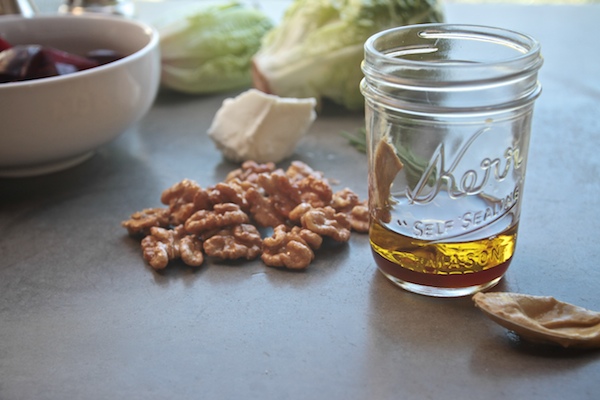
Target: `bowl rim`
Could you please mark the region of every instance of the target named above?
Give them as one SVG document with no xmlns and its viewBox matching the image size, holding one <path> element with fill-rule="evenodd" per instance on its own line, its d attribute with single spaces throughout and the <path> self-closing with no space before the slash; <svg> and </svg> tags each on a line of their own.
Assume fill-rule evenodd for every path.
<svg viewBox="0 0 600 400">
<path fill-rule="evenodd" d="M 10 20 L 14 21 L 23 20 L 70 20 L 75 19 L 108 20 L 125 24 L 136 25 L 148 34 L 150 40 L 145 46 L 133 53 L 111 62 L 81 71 L 74 72 L 69 74 L 32 79 L 21 81 L 0 83 L 0 90 L 25 86 L 40 85 L 46 83 L 50 83 L 79 78 L 90 74 L 94 74 L 106 70 L 117 68 L 121 65 L 142 57 L 153 49 L 158 47 L 159 41 L 159 34 L 157 29 L 151 25 L 145 22 L 124 17 L 97 13 L 84 13 L 82 14 L 39 14 L 32 17 L 25 17 L 18 15 L 0 15 L 0 22 Z"/>
</svg>

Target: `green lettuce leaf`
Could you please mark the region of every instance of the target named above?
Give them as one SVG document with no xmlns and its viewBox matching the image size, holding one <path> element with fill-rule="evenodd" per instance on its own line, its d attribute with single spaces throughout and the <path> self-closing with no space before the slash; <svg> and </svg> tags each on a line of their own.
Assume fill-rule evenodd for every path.
<svg viewBox="0 0 600 400">
<path fill-rule="evenodd" d="M 280 96 L 304 98 L 304 97 L 327 98 L 352 110 L 363 108 L 364 101 L 359 89 L 359 83 L 363 76 L 360 66 L 363 56 L 363 44 L 370 36 L 382 30 L 397 26 L 430 22 L 440 22 L 444 19 L 438 0 L 295 0 L 286 11 L 280 24 L 264 36 L 259 52 L 253 57 L 254 84 L 257 88 Z"/>
<path fill-rule="evenodd" d="M 160 30 L 161 67 L 162 71 L 161 82 L 164 86 L 182 92 L 197 94 L 212 93 L 249 87 L 252 81 L 251 74 L 251 58 L 259 49 L 262 37 L 272 28 L 273 24 L 269 18 L 259 10 L 236 3 L 227 4 L 208 7 L 171 24 Z"/>
</svg>

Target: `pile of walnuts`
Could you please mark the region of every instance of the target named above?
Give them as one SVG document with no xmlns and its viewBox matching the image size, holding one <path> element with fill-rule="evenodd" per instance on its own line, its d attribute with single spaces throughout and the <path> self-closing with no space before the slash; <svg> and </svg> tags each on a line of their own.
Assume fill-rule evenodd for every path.
<svg viewBox="0 0 600 400">
<path fill-rule="evenodd" d="M 334 193 L 329 183 L 322 173 L 314 170 L 304 163 L 295 160 L 287 170 L 277 169 L 274 163 L 258 164 L 249 160 L 227 176 L 225 181 L 208 188 L 201 188 L 196 182 L 186 179 L 165 190 L 161 196 L 161 201 L 166 207 L 145 209 L 134 214 L 122 224 L 132 236 L 143 236 L 141 243 L 144 259 L 155 269 L 164 269 L 172 259 L 180 259 L 187 265 L 196 267 L 202 264 L 206 256 L 226 260 L 244 259 L 251 260 L 260 257 L 267 266 L 300 269 L 306 268 L 312 261 L 324 238 L 329 237 L 338 242 L 348 242 L 352 230 L 367 233 L 369 217 L 367 206 L 354 192 L 347 188 Z M 258 228 L 273 228 L 273 235 L 262 238 Z"/>
</svg>

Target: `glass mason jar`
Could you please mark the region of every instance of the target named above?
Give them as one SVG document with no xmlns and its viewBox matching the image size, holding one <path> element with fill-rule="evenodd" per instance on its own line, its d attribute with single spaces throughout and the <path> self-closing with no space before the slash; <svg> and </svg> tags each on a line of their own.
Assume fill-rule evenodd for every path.
<svg viewBox="0 0 600 400">
<path fill-rule="evenodd" d="M 381 272 L 396 284 L 410 291 L 432 296 L 449 297 L 468 295 L 495 285 L 506 272 L 515 251 L 530 136 L 533 104 L 542 90 L 536 75 L 542 63 L 539 43 L 532 37 L 515 32 L 491 27 L 447 24 L 427 24 L 395 28 L 378 33 L 366 40 L 361 89 L 365 102 L 369 178 L 370 242 L 374 257 Z"/>
</svg>

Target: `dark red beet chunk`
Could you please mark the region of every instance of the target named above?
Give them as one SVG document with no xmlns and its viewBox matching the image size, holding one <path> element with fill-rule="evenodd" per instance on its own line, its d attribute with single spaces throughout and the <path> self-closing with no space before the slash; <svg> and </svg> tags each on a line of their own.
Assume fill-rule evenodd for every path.
<svg viewBox="0 0 600 400">
<path fill-rule="evenodd" d="M 99 65 L 97 61 L 69 53 L 53 48 L 44 46 L 42 51 L 48 59 L 57 64 L 71 65 L 78 71 L 79 71 L 95 67 Z"/>
<path fill-rule="evenodd" d="M 16 45 L 9 49 L 5 50 L 0 53 L 0 81 L 4 82 L 28 80 L 47 77 L 67 74 L 94 67 L 99 64 L 92 60 L 77 56 L 51 48 L 38 45 Z"/>
<path fill-rule="evenodd" d="M 4 51 L 5 50 L 9 49 L 12 47 L 11 44 L 1 37 L 0 38 L 0 52 Z"/>
<path fill-rule="evenodd" d="M 123 56 L 111 50 L 102 49 L 90 51 L 86 57 L 84 57 L 62 51 L 51 47 L 38 45 L 17 45 L 13 46 L 5 40 L 0 37 L 0 83 L 21 81 L 68 74 L 88 69 L 120 59 Z"/>
<path fill-rule="evenodd" d="M 7 82 L 38 78 L 50 76 L 58 74 L 53 64 L 49 63 L 42 55 L 40 46 L 15 46 L 0 53 L 0 81 Z"/>
</svg>

